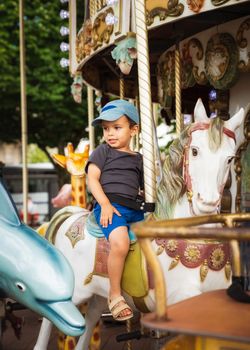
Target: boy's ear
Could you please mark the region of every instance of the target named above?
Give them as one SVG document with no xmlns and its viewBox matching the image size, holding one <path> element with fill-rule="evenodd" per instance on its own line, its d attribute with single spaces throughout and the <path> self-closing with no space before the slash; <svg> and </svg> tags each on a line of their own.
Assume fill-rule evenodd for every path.
<svg viewBox="0 0 250 350">
<path fill-rule="evenodd" d="M 139 125 L 138 124 L 134 124 L 136 125 L 133 125 L 131 129 L 134 135 L 138 133 L 139 129 Z"/>
</svg>

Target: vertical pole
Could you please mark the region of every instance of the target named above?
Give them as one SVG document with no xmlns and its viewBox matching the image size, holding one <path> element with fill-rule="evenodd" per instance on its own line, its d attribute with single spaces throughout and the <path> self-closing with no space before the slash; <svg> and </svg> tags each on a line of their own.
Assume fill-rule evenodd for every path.
<svg viewBox="0 0 250 350">
<path fill-rule="evenodd" d="M 152 112 L 151 91 L 149 57 L 147 31 L 145 17 L 145 0 L 135 0 L 135 11 L 136 27 L 137 49 L 138 71 L 139 96 L 140 102 L 141 127 L 142 139 L 142 144 L 144 168 L 145 197 L 147 202 L 155 202 L 156 184 L 154 153 L 154 138 L 153 131 L 154 133 Z"/>
<path fill-rule="evenodd" d="M 120 84 L 119 85 L 120 99 L 124 99 L 125 95 L 125 87 L 124 78 L 122 77 L 120 77 L 119 82 Z"/>
<path fill-rule="evenodd" d="M 20 84 L 21 92 L 21 121 L 22 155 L 22 165 L 23 163 L 22 172 L 23 208 L 23 221 L 27 224 L 28 204 L 28 181 L 27 158 L 27 111 L 26 88 L 26 80 L 25 63 L 26 65 L 25 58 L 25 50 L 24 23 L 23 16 L 24 18 L 23 11 L 23 0 L 19 0 L 19 15 L 20 29 L 19 33 L 20 53 L 20 80 L 21 86 Z"/>
<path fill-rule="evenodd" d="M 92 88 L 88 86 L 87 88 L 88 104 L 88 121 L 89 137 L 90 151 L 91 153 L 94 149 L 95 145 L 95 138 L 94 129 L 91 124 L 94 118 L 94 111 L 93 94 L 93 90 Z"/>
<path fill-rule="evenodd" d="M 183 128 L 182 114 L 181 111 L 181 83 L 180 85 L 181 79 L 180 60 L 180 56 L 179 45 L 176 45 L 175 54 L 175 96 L 176 116 L 176 132 L 179 136 Z"/>
</svg>

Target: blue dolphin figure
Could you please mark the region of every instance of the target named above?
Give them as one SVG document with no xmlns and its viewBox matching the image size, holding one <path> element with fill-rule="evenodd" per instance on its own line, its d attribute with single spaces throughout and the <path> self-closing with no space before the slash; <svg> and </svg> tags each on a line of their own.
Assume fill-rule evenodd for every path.
<svg viewBox="0 0 250 350">
<path fill-rule="evenodd" d="M 21 222 L 18 215 L 16 208 L 12 199 L 1 179 L 0 181 L 0 289 L 9 297 L 15 300 L 48 319 L 60 330 L 65 334 L 73 336 L 79 336 L 84 332 L 85 326 L 85 321 L 83 317 L 71 300 L 73 294 L 74 282 L 74 276 L 72 268 L 63 254 L 44 238 L 35 231 Z"/>
</svg>

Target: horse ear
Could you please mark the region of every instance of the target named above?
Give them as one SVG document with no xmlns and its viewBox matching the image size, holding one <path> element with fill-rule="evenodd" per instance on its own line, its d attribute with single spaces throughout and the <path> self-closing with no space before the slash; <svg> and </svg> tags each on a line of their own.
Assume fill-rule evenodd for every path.
<svg viewBox="0 0 250 350">
<path fill-rule="evenodd" d="M 202 98 L 199 98 L 196 103 L 194 110 L 194 118 L 195 122 L 208 122 L 209 118 L 207 116 L 205 108 L 201 99 Z"/>
<path fill-rule="evenodd" d="M 228 120 L 225 122 L 225 126 L 229 129 L 235 131 L 243 124 L 245 116 L 245 112 L 243 108 L 241 108 L 237 113 Z"/>
</svg>

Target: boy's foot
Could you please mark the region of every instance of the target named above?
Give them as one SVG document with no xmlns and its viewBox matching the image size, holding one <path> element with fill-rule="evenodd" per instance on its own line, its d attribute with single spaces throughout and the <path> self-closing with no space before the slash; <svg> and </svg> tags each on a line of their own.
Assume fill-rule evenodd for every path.
<svg viewBox="0 0 250 350">
<path fill-rule="evenodd" d="M 132 310 L 126 302 L 123 296 L 120 296 L 118 297 L 108 301 L 108 305 L 109 309 L 112 314 L 113 318 L 117 321 L 124 321 L 129 319 L 133 317 L 133 312 Z M 122 312 L 126 310 L 128 311 L 128 313 L 124 315 L 124 312 Z"/>
</svg>

